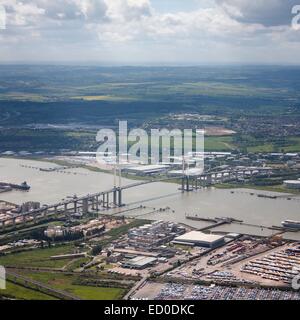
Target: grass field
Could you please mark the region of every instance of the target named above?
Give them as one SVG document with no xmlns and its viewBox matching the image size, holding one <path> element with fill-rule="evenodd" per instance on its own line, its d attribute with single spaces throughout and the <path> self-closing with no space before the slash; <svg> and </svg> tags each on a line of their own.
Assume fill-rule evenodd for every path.
<svg viewBox="0 0 300 320">
<path fill-rule="evenodd" d="M 205 137 L 205 151 L 230 151 L 236 149 L 236 146 L 234 146 L 233 141 L 233 137 L 229 136 L 223 136 L 219 137 Z"/>
<path fill-rule="evenodd" d="M 0 100 L 12 100 L 25 101 L 42 102 L 47 101 L 47 98 L 45 96 L 32 93 L 28 93 L 14 92 L 15 93 L 1 94 L 0 95 Z"/>
<path fill-rule="evenodd" d="M 69 262 L 67 266 L 66 265 L 66 270 L 70 271 L 74 271 L 79 268 L 81 268 L 81 265 L 84 264 L 88 263 L 90 259 L 87 257 L 82 258 L 76 259 L 70 262 L 69 260 Z"/>
<path fill-rule="evenodd" d="M 74 285 L 73 283 L 77 276 L 71 275 L 67 275 L 59 273 L 54 273 L 36 272 L 34 273 L 26 273 L 26 277 L 27 276 L 37 281 L 48 284 L 54 288 L 60 289 L 73 294 L 84 300 L 117 300 L 122 298 L 125 294 L 125 290 L 120 288 L 112 288 L 96 287 L 88 286 Z"/>
<path fill-rule="evenodd" d="M 63 254 L 72 253 L 73 245 L 66 245 L 62 246 L 54 247 L 52 248 L 38 249 L 31 251 L 27 251 L 19 253 L 14 254 L 10 254 L 5 256 L 0 257 L 0 265 L 8 266 L 29 267 L 40 267 L 57 268 L 61 268 L 67 264 L 68 260 L 50 260 L 50 256 Z"/>
<path fill-rule="evenodd" d="M 290 144 L 289 146 L 283 148 L 284 152 L 299 152 L 300 150 L 300 137 L 290 137 L 288 140 Z"/>
<path fill-rule="evenodd" d="M 270 152 L 274 152 L 275 150 L 275 149 L 274 145 L 270 143 L 268 143 L 264 144 L 255 146 L 247 147 L 247 152 L 257 153 L 262 152 L 266 152 L 264 153 Z"/>
<path fill-rule="evenodd" d="M 101 95 L 96 95 L 94 96 L 82 96 L 72 97 L 77 100 L 79 100 L 78 99 L 86 101 L 131 101 L 136 100 L 132 97 L 123 97 L 119 96 Z"/>
<path fill-rule="evenodd" d="M 17 285 L 7 281 L 6 288 L 5 290 L 0 290 L 0 296 L 22 300 L 55 300 L 55 298 L 39 292 Z"/>
<path fill-rule="evenodd" d="M 245 145 L 248 153 L 249 152 L 257 153 L 260 152 L 300 152 L 300 137 L 292 137 L 294 136 L 286 137 L 282 138 L 282 141 L 275 143 L 277 142 L 267 141 L 265 142 L 261 140 L 257 140 L 253 137 L 246 136 L 244 139 L 243 145 Z"/>
</svg>

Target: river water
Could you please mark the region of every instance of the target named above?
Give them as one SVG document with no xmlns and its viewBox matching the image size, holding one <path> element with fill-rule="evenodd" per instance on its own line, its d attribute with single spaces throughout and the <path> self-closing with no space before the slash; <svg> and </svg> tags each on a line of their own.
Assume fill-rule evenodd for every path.
<svg viewBox="0 0 300 320">
<path fill-rule="evenodd" d="M 185 223 L 197 227 L 202 227 L 209 224 L 205 222 L 188 220 L 186 214 L 198 215 L 205 218 L 230 217 L 242 220 L 249 225 L 242 225 L 234 224 L 218 227 L 216 231 L 225 231 L 246 233 L 262 235 L 270 235 L 272 231 L 263 227 L 255 227 L 250 225 L 267 226 L 280 225 L 282 220 L 289 219 L 300 220 L 300 198 L 293 196 L 293 200 L 287 200 L 287 195 L 277 194 L 281 197 L 274 199 L 256 197 L 258 193 L 271 194 L 275 193 L 242 189 L 230 190 L 209 188 L 188 193 L 183 193 L 178 190 L 178 185 L 160 182 L 141 186 L 126 190 L 123 196 L 123 200 L 130 208 L 134 208 L 142 204 L 146 209 L 133 210 L 128 213 L 132 216 L 140 216 L 144 218 L 166 220 Z M 26 180 L 31 187 L 30 192 L 14 191 L 0 194 L 0 199 L 18 204 L 28 201 L 38 201 L 42 204 L 51 204 L 73 195 L 81 196 L 106 190 L 113 187 L 113 176 L 105 173 L 89 171 L 85 169 L 69 169 L 64 172 L 43 172 L 36 168 L 54 168 L 55 164 L 37 161 L 0 158 L 0 181 L 20 184 Z M 136 182 L 128 179 L 122 179 L 123 186 Z M 170 210 L 146 214 L 158 209 L 170 207 Z"/>
</svg>

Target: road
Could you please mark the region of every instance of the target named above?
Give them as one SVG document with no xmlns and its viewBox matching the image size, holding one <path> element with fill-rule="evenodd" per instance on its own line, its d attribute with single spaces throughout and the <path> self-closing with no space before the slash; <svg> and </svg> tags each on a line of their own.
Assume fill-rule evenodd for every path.
<svg viewBox="0 0 300 320">
<path fill-rule="evenodd" d="M 57 289 L 55 289 L 45 284 L 27 277 L 21 275 L 15 272 L 10 270 L 6 270 L 6 275 L 9 276 L 13 277 L 17 279 L 21 280 L 38 287 L 46 290 L 52 293 L 53 293 L 54 296 L 62 297 L 63 299 L 70 300 L 81 300 L 80 298 L 67 292 Z"/>
<path fill-rule="evenodd" d="M 130 296 L 136 291 L 147 281 L 148 277 L 149 276 L 146 276 L 144 277 L 132 287 L 132 289 L 124 296 L 123 300 L 129 300 Z"/>
</svg>

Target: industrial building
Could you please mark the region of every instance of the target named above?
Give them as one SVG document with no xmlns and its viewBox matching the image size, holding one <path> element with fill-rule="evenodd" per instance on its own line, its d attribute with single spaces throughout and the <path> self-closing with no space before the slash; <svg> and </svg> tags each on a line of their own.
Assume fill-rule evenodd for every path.
<svg viewBox="0 0 300 320">
<path fill-rule="evenodd" d="M 201 168 L 195 167 L 197 168 L 193 168 L 185 169 L 184 173 L 188 176 L 198 176 L 202 174 L 203 173 L 203 169 Z M 182 177 L 183 173 L 183 170 L 173 170 L 168 172 L 168 175 L 174 177 Z"/>
<path fill-rule="evenodd" d="M 77 235 L 79 236 L 86 237 L 98 234 L 102 234 L 105 230 L 106 229 L 105 225 L 102 220 L 92 220 L 88 222 L 88 223 L 68 228 L 67 228 L 60 226 L 49 226 L 44 232 L 45 236 L 49 238 L 55 239 L 56 238 L 64 238 L 68 237 L 72 235 Z"/>
<path fill-rule="evenodd" d="M 123 268 L 138 269 L 144 269 L 154 264 L 157 260 L 156 258 L 143 256 L 138 256 L 136 257 L 125 261 L 122 265 Z"/>
<path fill-rule="evenodd" d="M 176 237 L 172 243 L 177 244 L 195 246 L 197 246 L 209 248 L 215 248 L 220 246 L 224 244 L 225 243 L 224 236 L 211 234 L 206 234 L 202 232 L 198 231 L 192 231 L 178 237 Z"/>
<path fill-rule="evenodd" d="M 289 189 L 300 189 L 300 180 L 288 180 L 284 181 L 284 186 Z"/>
<path fill-rule="evenodd" d="M 151 224 L 147 224 L 138 228 L 131 229 L 128 233 L 128 242 L 129 246 L 137 248 L 145 249 L 149 250 L 171 241 L 177 236 L 182 234 L 187 230 L 183 227 L 174 223 L 159 221 L 157 221 Z"/>
</svg>

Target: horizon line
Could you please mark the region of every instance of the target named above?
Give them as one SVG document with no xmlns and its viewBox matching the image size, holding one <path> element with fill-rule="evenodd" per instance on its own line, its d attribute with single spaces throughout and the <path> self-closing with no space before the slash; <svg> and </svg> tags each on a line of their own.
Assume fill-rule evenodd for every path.
<svg viewBox="0 0 300 320">
<path fill-rule="evenodd" d="M 95 61 L 87 62 L 74 61 L 70 62 L 66 61 L 38 61 L 34 62 L 30 61 L 0 61 L 0 66 L 66 66 L 73 67 L 78 66 L 85 67 L 117 67 L 121 68 L 140 67 L 153 67 L 151 68 L 160 67 L 208 67 L 231 66 L 238 66 L 245 67 L 249 66 L 255 67 L 255 66 L 259 67 L 263 66 L 268 67 L 300 67 L 300 63 L 286 63 L 276 62 L 272 63 L 256 62 L 250 62 L 246 63 L 242 62 L 232 62 L 228 63 L 222 62 L 216 63 L 218 62 L 188 63 L 166 63 L 162 62 L 154 63 L 147 62 L 134 64 L 132 63 L 127 63 L 99 62 Z"/>
</svg>

